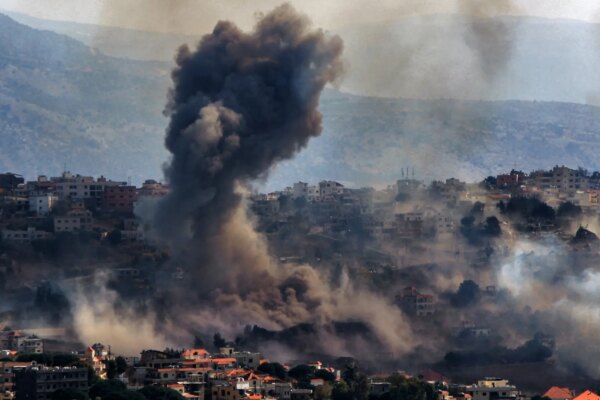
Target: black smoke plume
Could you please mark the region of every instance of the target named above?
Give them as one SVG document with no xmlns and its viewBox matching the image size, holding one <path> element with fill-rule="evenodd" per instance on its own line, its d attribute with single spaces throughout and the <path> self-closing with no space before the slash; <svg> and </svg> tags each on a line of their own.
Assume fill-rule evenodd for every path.
<svg viewBox="0 0 600 400">
<path fill-rule="evenodd" d="M 177 67 L 172 74 L 174 84 L 166 112 L 171 118 L 167 133 L 166 145 L 173 157 L 165 172 L 172 191 L 161 207 L 156 219 L 160 229 L 176 247 L 192 238 L 199 246 L 200 259 L 207 263 L 214 262 L 215 252 L 211 244 L 243 200 L 236 186 L 265 175 L 276 162 L 289 158 L 321 132 L 321 115 L 318 109 L 319 96 L 326 84 L 336 81 L 342 72 L 341 54 L 343 46 L 340 37 L 326 35 L 322 30 L 310 30 L 310 21 L 287 4 L 279 7 L 259 20 L 253 32 L 246 33 L 230 22 L 219 22 L 211 34 L 205 36 L 194 51 L 183 45 L 176 57 Z"/>
</svg>

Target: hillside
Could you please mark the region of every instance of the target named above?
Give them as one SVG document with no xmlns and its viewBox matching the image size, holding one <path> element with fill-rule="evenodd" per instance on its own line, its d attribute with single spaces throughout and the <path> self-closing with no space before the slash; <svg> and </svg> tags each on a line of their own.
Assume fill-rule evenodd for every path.
<svg viewBox="0 0 600 400">
<path fill-rule="evenodd" d="M 37 173 L 58 173 L 64 166 L 88 173 L 98 173 L 102 171 L 123 177 L 140 177 L 146 170 L 155 175 L 160 171 L 156 159 L 164 157 L 161 137 L 165 121 L 161 113 L 165 100 L 169 69 L 164 63 L 123 60 L 107 56 L 63 35 L 35 30 L 20 24 L 5 16 L 0 15 L 0 150 L 0 169 L 19 171 L 33 177 Z"/>
<path fill-rule="evenodd" d="M 363 95 L 410 98 L 450 98 L 496 100 L 559 101 L 600 104 L 600 83 L 597 78 L 597 72 L 600 68 L 600 24 L 586 23 L 581 21 L 524 17 L 499 17 L 488 20 L 482 20 L 452 15 L 426 15 L 405 17 L 386 23 L 349 25 L 335 30 L 344 40 L 347 71 L 342 86 L 343 91 Z M 72 37 L 111 56 L 143 60 L 171 61 L 177 47 L 183 43 L 194 44 L 201 35 L 196 36 L 150 32 L 70 22 L 45 20 L 16 13 L 9 13 L 16 20 L 34 28 L 49 30 Z"/>
<path fill-rule="evenodd" d="M 561 164 L 600 169 L 600 162 L 596 156 L 600 150 L 600 108 L 587 105 L 549 102 L 501 101 L 412 100 L 354 96 L 328 89 L 322 98 L 321 106 L 324 116 L 324 132 L 294 159 L 277 167 L 268 183 L 268 187 L 280 187 L 298 179 L 313 181 L 330 178 L 356 185 L 391 183 L 401 175 L 401 168 L 414 167 L 418 178 L 443 178 L 451 175 L 478 180 L 486 174 L 517 167 L 527 170 Z M 64 35 L 32 29 L 5 16 L 0 17 L 0 169 L 24 173 L 30 178 L 40 174 L 58 174 L 65 166 L 77 172 L 138 181 L 148 177 L 160 178 L 162 164 L 168 158 L 162 143 L 167 121 L 162 114 L 169 82 L 169 63 L 127 60 L 108 56 Z"/>
</svg>

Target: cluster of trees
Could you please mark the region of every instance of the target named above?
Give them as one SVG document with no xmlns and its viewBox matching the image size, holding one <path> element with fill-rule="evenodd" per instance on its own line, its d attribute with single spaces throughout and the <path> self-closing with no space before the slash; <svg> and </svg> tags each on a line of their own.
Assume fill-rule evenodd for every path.
<svg viewBox="0 0 600 400">
<path fill-rule="evenodd" d="M 479 302 L 481 298 L 481 292 L 480 288 L 478 284 L 472 280 L 464 280 L 460 285 L 456 293 L 450 294 L 450 304 L 454 307 L 459 308 L 463 308 L 471 306 Z"/>
<path fill-rule="evenodd" d="M 153 386 L 147 386 L 139 390 L 129 390 L 123 382 L 113 379 L 98 381 L 98 382 L 91 386 L 87 393 L 80 390 L 68 388 L 55 391 L 51 396 L 51 400 L 86 400 L 100 398 L 103 400 L 181 400 L 185 398 L 178 392 L 168 388 Z"/>
<path fill-rule="evenodd" d="M 496 204 L 501 213 L 513 217 L 520 217 L 527 221 L 551 222 L 550 223 L 565 221 L 581 216 L 582 211 L 581 207 L 569 201 L 561 203 L 556 210 L 541 200 L 535 197 L 514 197 L 506 202 L 502 201 Z"/>
<path fill-rule="evenodd" d="M 521 363 L 540 362 L 545 360 L 552 356 L 554 349 L 537 336 L 514 349 L 498 346 L 450 352 L 445 355 L 444 362 L 448 367 L 453 367 L 496 364 L 510 364 Z"/>
<path fill-rule="evenodd" d="M 360 373 L 356 367 L 348 367 L 343 374 L 343 380 L 335 384 L 331 393 L 331 400 L 437 400 L 436 388 L 432 385 L 414 378 L 408 378 L 399 374 L 392 374 L 385 380 L 390 383 L 390 389 L 386 392 L 374 394 L 370 394 L 367 378 L 364 374 Z"/>
<path fill-rule="evenodd" d="M 484 203 L 476 202 L 473 206 L 468 215 L 462 218 L 461 221 L 460 232 L 467 240 L 471 245 L 480 246 L 492 238 L 498 237 L 503 233 L 498 218 L 494 216 L 490 216 L 484 219 L 483 217 L 484 207 Z"/>
</svg>

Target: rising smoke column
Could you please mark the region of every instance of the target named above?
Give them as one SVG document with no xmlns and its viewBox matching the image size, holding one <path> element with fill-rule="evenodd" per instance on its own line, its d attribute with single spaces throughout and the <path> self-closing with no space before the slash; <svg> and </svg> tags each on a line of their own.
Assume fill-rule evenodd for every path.
<svg viewBox="0 0 600 400">
<path fill-rule="evenodd" d="M 195 312 L 185 318 L 188 330 L 217 329 L 232 333 L 248 324 L 257 324 L 272 330 L 307 322 L 322 326 L 337 320 L 362 321 L 391 351 L 402 352 L 414 343 L 398 308 L 376 294 L 357 288 L 344 276 L 335 286 L 320 272 L 308 265 L 280 265 L 270 257 L 264 238 L 257 233 L 248 217 L 242 192 L 247 182 L 265 177 L 274 164 L 291 157 L 321 132 L 321 114 L 318 110 L 319 97 L 326 84 L 335 82 L 342 73 L 342 40 L 318 30 L 311 30 L 308 19 L 286 4 L 259 19 L 253 32 L 245 33 L 229 22 L 219 22 L 211 33 L 202 39 L 194 52 L 183 46 L 176 57 L 177 66 L 172 75 L 174 84 L 166 111 L 171 119 L 167 132 L 166 145 L 173 157 L 164 171 L 172 190 L 159 206 L 154 225 L 171 247 L 175 261 L 185 269 L 185 283 L 193 290 L 176 287 L 169 298 L 178 304 L 190 302 Z M 345 345 L 324 329 L 318 344 L 340 354 L 345 353 Z"/>
<path fill-rule="evenodd" d="M 171 118 L 167 132 L 166 145 L 173 157 L 165 172 L 171 187 L 171 193 L 162 205 L 158 218 L 161 228 L 171 239 L 182 240 L 190 233 L 198 241 L 211 239 L 240 205 L 241 197 L 235 186 L 265 175 L 276 162 L 290 158 L 313 137 L 321 133 L 321 115 L 318 109 L 319 95 L 327 83 L 335 82 L 342 72 L 341 54 L 343 46 L 340 37 L 330 37 L 320 30 L 310 30 L 308 18 L 296 13 L 290 5 L 283 5 L 259 20 L 253 32 L 244 33 L 231 22 L 219 22 L 211 33 L 203 38 L 194 52 L 184 45 L 176 56 L 177 67 L 172 74 L 174 84 L 166 111 Z"/>
</svg>

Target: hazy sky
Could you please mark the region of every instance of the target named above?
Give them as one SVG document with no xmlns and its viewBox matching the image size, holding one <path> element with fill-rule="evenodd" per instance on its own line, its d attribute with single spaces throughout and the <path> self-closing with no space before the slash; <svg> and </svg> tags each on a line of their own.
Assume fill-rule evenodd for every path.
<svg viewBox="0 0 600 400">
<path fill-rule="evenodd" d="M 82 22 L 149 30 L 185 33 L 204 33 L 210 30 L 218 19 L 232 19 L 245 28 L 253 23 L 255 12 L 269 10 L 283 1 L 279 0 L 80 0 L 0 0 L 0 8 L 24 13 L 41 18 Z M 290 0 L 296 7 L 310 15 L 316 24 L 331 29 L 349 25 L 393 20 L 403 16 L 418 14 L 473 12 L 494 3 L 492 14 L 513 15 L 527 15 L 551 18 L 564 18 L 600 22 L 600 0 L 594 0 L 381 0 Z"/>
</svg>

